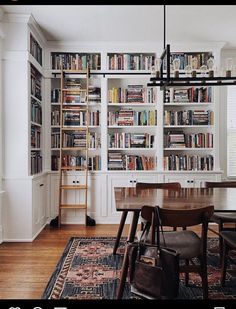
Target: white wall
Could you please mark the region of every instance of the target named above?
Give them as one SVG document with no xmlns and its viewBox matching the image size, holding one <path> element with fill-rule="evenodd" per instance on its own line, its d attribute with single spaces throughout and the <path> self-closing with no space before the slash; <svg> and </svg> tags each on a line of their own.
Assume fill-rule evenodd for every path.
<svg viewBox="0 0 236 309">
<path fill-rule="evenodd" d="M 2 23 L 1 21 L 3 16 L 3 12 L 0 8 L 0 243 L 2 243 L 3 239 L 2 217 L 2 194 L 3 196 L 2 187 L 2 173 L 3 161 L 2 157 L 3 147 L 2 141 L 3 129 L 2 125 L 3 121 L 2 108 L 3 103 L 2 102 L 2 80 L 3 82 L 2 75 L 2 42 L 3 34 Z"/>
<path fill-rule="evenodd" d="M 224 172 L 222 176 L 222 177 L 226 179 L 227 177 L 227 88 L 228 87 L 224 86 L 220 87 L 220 97 L 219 112 L 220 116 L 219 127 L 219 133 L 220 155 L 220 164 L 221 168 Z M 233 58 L 233 61 L 236 66 L 236 49 L 231 49 L 229 50 L 222 50 L 221 57 L 221 67 L 225 68 L 225 64 L 226 58 Z"/>
</svg>

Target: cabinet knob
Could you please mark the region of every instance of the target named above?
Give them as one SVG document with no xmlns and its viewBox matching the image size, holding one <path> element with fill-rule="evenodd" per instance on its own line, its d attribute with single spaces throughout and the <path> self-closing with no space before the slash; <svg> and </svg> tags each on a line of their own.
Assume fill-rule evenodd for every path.
<svg viewBox="0 0 236 309">
<path fill-rule="evenodd" d="M 77 181 L 77 183 L 80 183 L 80 181 Z"/>
<path fill-rule="evenodd" d="M 135 180 L 132 182 L 137 183 L 137 181 Z"/>
<path fill-rule="evenodd" d="M 41 187 L 45 185 L 43 184 L 38 185 Z"/>
<path fill-rule="evenodd" d="M 132 179 L 131 181 L 130 179 L 130 183 L 133 183 Z"/>
<path fill-rule="evenodd" d="M 72 182 L 75 183 L 75 181 Z"/>
</svg>

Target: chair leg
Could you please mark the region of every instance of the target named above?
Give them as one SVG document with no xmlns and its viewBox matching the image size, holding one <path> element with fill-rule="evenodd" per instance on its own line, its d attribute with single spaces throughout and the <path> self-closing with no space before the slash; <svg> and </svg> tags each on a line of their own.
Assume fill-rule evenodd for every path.
<svg viewBox="0 0 236 309">
<path fill-rule="evenodd" d="M 118 232 L 116 238 L 115 244 L 113 250 L 113 254 L 116 254 L 117 249 L 119 245 L 120 239 L 122 234 L 126 219 L 128 212 L 129 211 L 123 211 L 122 214 L 119 226 Z"/>
<path fill-rule="evenodd" d="M 206 255 L 204 255 L 200 258 L 201 262 L 201 271 L 202 283 L 203 295 L 203 299 L 208 299 L 208 280 L 207 263 L 207 259 Z"/>
<path fill-rule="evenodd" d="M 187 272 L 185 272 L 185 285 L 188 286 L 189 282 L 189 273 Z M 189 265 L 189 261 L 187 258 L 185 261 L 185 265 L 188 266 Z"/>
<path fill-rule="evenodd" d="M 222 265 L 222 261 L 223 261 L 222 257 L 223 249 L 223 238 L 219 235 L 219 251 L 220 261 L 220 265 Z M 223 224 L 220 220 L 219 227 L 219 233 L 220 235 L 220 233 L 223 229 Z"/>
<path fill-rule="evenodd" d="M 122 299 L 124 289 L 127 275 L 128 271 L 128 246 L 126 245 L 124 257 L 121 270 L 121 275 L 120 282 L 118 286 L 117 299 Z"/>
<path fill-rule="evenodd" d="M 224 242 L 222 243 L 224 244 L 223 247 L 222 263 L 221 266 L 221 286 L 224 287 L 225 285 L 226 271 L 227 267 L 228 253 L 229 249 L 228 245 Z"/>
</svg>

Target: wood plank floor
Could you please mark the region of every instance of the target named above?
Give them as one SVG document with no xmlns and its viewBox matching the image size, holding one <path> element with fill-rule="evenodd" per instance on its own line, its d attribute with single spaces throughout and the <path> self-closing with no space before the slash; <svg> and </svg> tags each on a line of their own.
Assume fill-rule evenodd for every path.
<svg viewBox="0 0 236 309">
<path fill-rule="evenodd" d="M 87 237 L 100 236 L 115 236 L 118 229 L 118 225 L 97 225 L 94 227 L 85 227 L 81 225 L 64 225 L 60 229 L 47 226 L 45 228 L 32 243 L 2 243 L 0 246 L 0 299 L 40 299 L 54 269 L 62 254 L 67 243 L 72 236 L 83 236 Z M 128 233 L 128 226 L 125 226 L 124 235 L 125 237 Z M 208 236 L 215 236 L 211 231 Z"/>
</svg>

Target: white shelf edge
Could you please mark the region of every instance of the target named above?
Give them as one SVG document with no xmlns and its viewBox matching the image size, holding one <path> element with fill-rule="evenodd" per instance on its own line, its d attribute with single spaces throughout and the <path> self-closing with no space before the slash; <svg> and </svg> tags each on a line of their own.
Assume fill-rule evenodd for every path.
<svg viewBox="0 0 236 309">
<path fill-rule="evenodd" d="M 108 148 L 108 151 L 114 151 L 112 150 L 117 151 L 147 151 L 145 150 L 150 151 L 156 151 L 156 149 L 154 148 Z"/>
<path fill-rule="evenodd" d="M 215 149 L 213 148 L 189 148 L 185 147 L 187 148 L 164 148 L 165 151 L 176 151 L 174 150 L 179 151 L 212 151 Z"/>
<path fill-rule="evenodd" d="M 38 101 L 39 104 L 40 102 L 40 106 L 42 104 L 42 100 L 38 99 L 38 98 L 31 94 L 30 93 L 31 97 L 32 98 L 37 101 Z"/>
<path fill-rule="evenodd" d="M 39 124 L 35 122 L 31 121 L 31 125 L 35 126 L 42 127 L 42 124 Z"/>
</svg>

